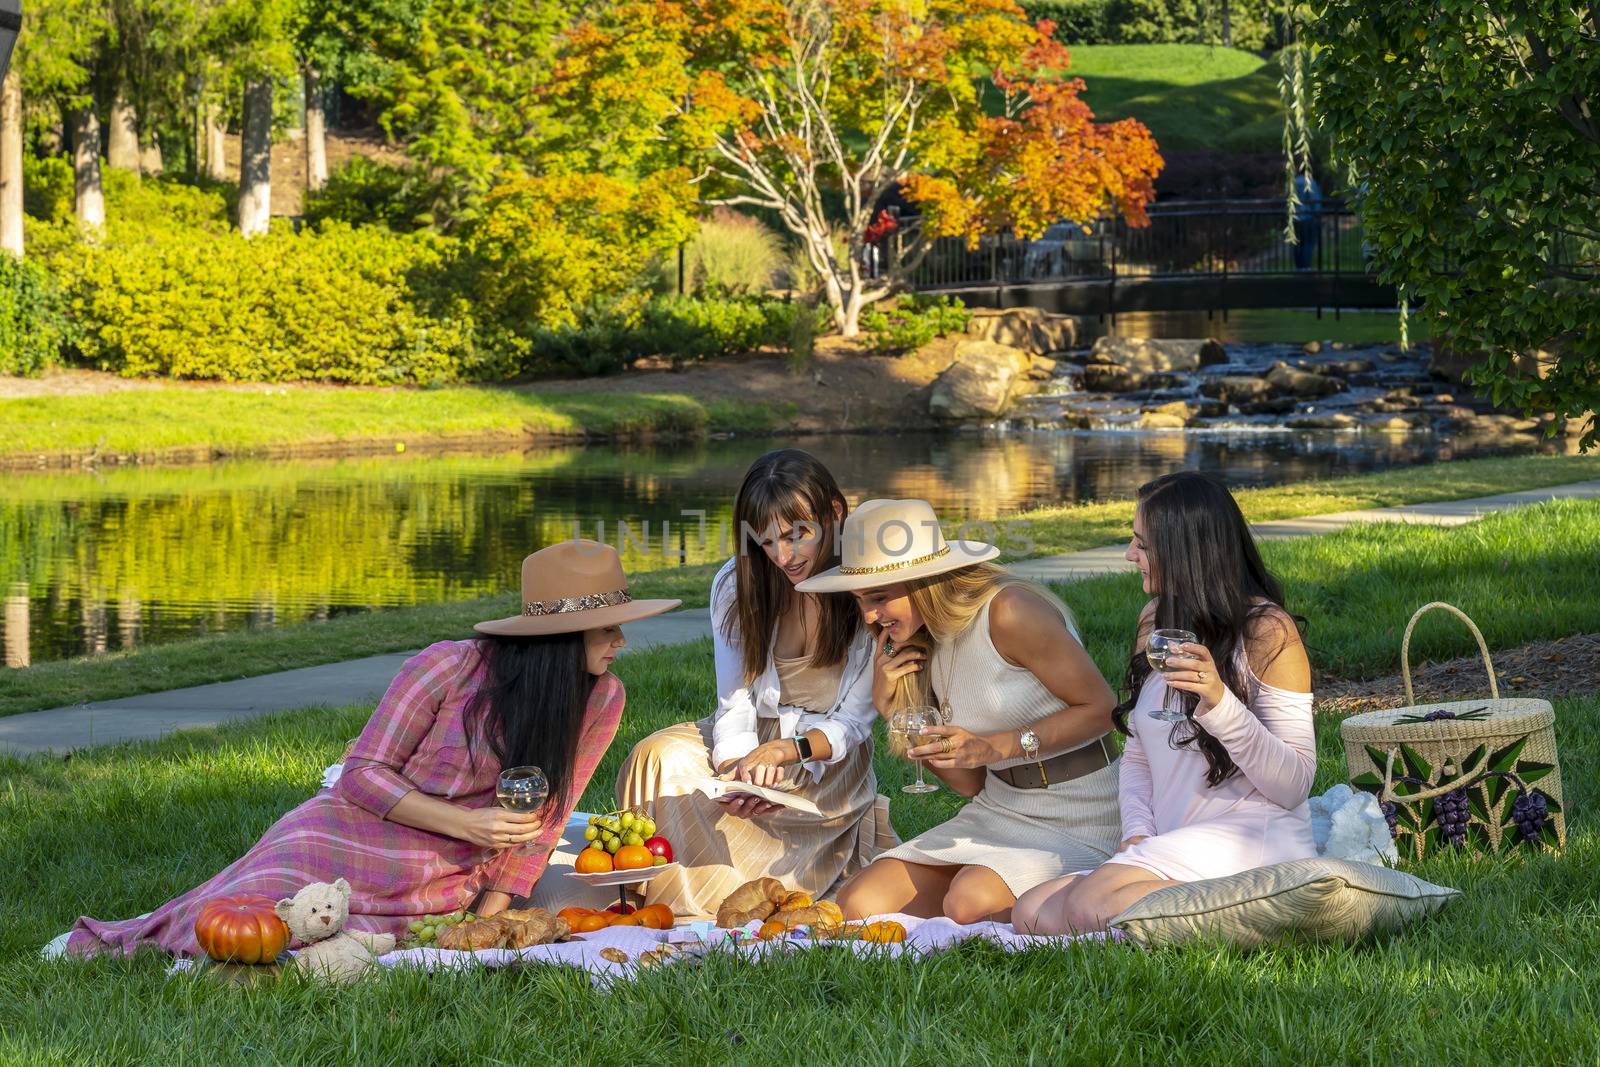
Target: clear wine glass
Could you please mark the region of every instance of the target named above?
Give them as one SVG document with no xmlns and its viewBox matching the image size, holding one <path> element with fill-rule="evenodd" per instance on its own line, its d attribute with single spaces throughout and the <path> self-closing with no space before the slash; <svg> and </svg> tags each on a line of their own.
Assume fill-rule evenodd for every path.
<svg viewBox="0 0 1600 1067">
<path fill-rule="evenodd" d="M 1166 673 L 1168 655 L 1181 654 L 1181 645 L 1197 642 L 1197 635 L 1184 629 L 1156 629 L 1151 634 L 1147 645 L 1146 658 L 1152 669 Z M 1186 716 L 1181 706 L 1173 706 L 1174 691 L 1168 689 L 1162 706 L 1151 711 L 1151 718 L 1166 722 L 1180 722 L 1185 720 Z"/>
<path fill-rule="evenodd" d="M 926 743 L 934 739 L 924 733 L 928 727 L 945 725 L 945 718 L 939 708 L 932 706 L 914 706 L 897 711 L 891 720 L 890 731 L 901 740 L 907 749 Z M 917 767 L 917 781 L 903 787 L 903 792 L 915 794 L 939 791 L 939 784 L 925 781 L 922 760 L 914 760 Z"/>
<path fill-rule="evenodd" d="M 527 813 L 539 810 L 547 801 L 549 793 L 549 781 L 540 767 L 527 765 L 503 769 L 498 780 L 496 795 L 501 806 L 510 811 Z M 526 844 L 519 846 L 521 851 L 529 851 L 533 846 Z"/>
</svg>

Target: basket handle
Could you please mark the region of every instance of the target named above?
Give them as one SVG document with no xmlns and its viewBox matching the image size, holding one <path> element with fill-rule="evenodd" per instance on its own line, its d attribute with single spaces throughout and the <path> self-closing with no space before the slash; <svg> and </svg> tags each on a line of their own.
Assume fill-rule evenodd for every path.
<svg viewBox="0 0 1600 1067">
<path fill-rule="evenodd" d="M 1431 602 L 1417 609 L 1409 621 L 1403 634 L 1402 653 L 1403 679 L 1406 705 L 1411 706 L 1415 704 L 1409 658 L 1409 645 L 1415 625 L 1422 615 L 1434 609 L 1443 609 L 1455 615 L 1468 626 L 1478 645 L 1488 677 L 1491 699 L 1498 699 L 1498 685 L 1486 643 L 1478 627 L 1465 613 L 1452 605 L 1442 602 Z"/>
<path fill-rule="evenodd" d="M 1441 796 L 1470 784 L 1459 779 L 1403 796 L 1396 795 L 1392 789 L 1394 782 L 1393 771 L 1398 749 L 1391 748 L 1388 752 L 1383 781 L 1383 789 L 1380 799 L 1387 802 L 1418 803 Z M 1447 775 L 1454 762 L 1450 757 L 1439 769 L 1442 777 Z"/>
</svg>

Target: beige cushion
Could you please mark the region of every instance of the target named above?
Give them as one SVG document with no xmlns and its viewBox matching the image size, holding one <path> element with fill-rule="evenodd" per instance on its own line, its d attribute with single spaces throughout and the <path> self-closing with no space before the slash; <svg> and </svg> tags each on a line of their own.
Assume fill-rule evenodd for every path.
<svg viewBox="0 0 1600 1067">
<path fill-rule="evenodd" d="M 1431 884 L 1399 870 L 1346 860 L 1311 857 L 1248 870 L 1230 876 L 1167 887 L 1147 895 L 1113 918 L 1109 924 L 1145 947 L 1180 944 L 1195 940 L 1218 940 L 1244 947 L 1255 947 L 1290 933 L 1311 940 L 1357 940 L 1428 915 L 1459 895 L 1459 891 Z"/>
</svg>

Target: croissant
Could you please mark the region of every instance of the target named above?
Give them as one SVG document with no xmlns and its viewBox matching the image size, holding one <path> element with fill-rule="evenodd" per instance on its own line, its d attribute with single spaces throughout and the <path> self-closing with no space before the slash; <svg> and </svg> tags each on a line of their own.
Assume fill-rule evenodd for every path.
<svg viewBox="0 0 1600 1067">
<path fill-rule="evenodd" d="M 778 911 L 782 912 L 802 909 L 811 907 L 814 903 L 812 896 L 804 891 L 795 891 L 786 893 L 782 900 L 778 902 Z"/>
<path fill-rule="evenodd" d="M 511 924 L 503 941 L 503 948 L 520 949 L 536 945 L 548 944 L 570 932 L 570 926 L 563 920 L 539 909 L 529 909 L 535 913 L 526 920 Z"/>
<path fill-rule="evenodd" d="M 471 951 L 499 947 L 506 934 L 509 925 L 496 918 L 487 918 L 453 925 L 438 933 L 437 942 L 439 948 Z"/>
<path fill-rule="evenodd" d="M 724 928 L 739 927 L 756 920 L 765 920 L 777 910 L 778 905 L 789 893 L 776 878 L 763 877 L 744 884 L 731 893 L 723 902 L 717 913 L 717 926 Z"/>
<path fill-rule="evenodd" d="M 821 901 L 811 907 L 780 912 L 771 921 L 783 924 L 784 929 L 792 929 L 801 925 L 808 925 L 820 936 L 826 936 L 844 925 L 843 913 L 833 901 Z"/>
</svg>

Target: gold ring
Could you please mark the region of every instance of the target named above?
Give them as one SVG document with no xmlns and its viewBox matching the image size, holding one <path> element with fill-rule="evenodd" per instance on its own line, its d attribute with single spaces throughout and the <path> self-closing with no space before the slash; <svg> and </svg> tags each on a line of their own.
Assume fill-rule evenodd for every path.
<svg viewBox="0 0 1600 1067">
<path fill-rule="evenodd" d="M 944 736 L 942 739 L 942 751 L 945 753 L 949 753 L 953 751 L 955 747 L 953 740 L 950 736 Z"/>
</svg>

